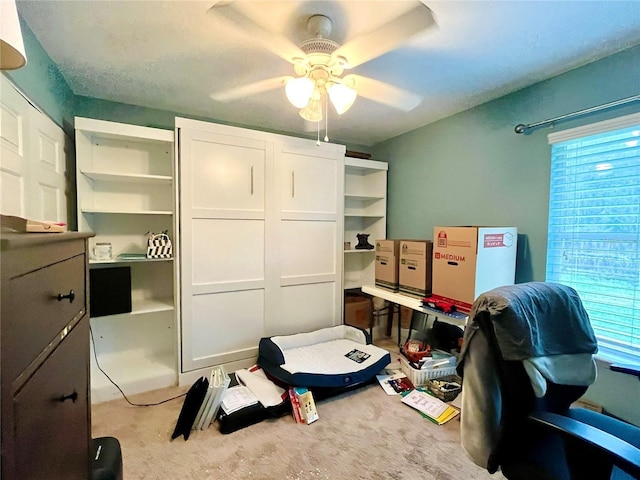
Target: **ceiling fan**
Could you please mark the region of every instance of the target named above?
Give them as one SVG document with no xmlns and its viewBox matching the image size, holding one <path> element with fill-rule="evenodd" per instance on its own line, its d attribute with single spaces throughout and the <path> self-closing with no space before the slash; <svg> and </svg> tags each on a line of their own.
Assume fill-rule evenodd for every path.
<svg viewBox="0 0 640 480">
<path fill-rule="evenodd" d="M 287 76 L 272 78 L 212 93 L 211 98 L 217 101 L 226 102 L 240 98 L 284 87 L 288 99 L 304 119 L 319 123 L 323 118 L 323 103 L 325 116 L 330 101 L 338 114 L 343 114 L 351 107 L 358 95 L 400 110 L 411 111 L 423 100 L 419 95 L 368 77 L 345 72 L 395 49 L 415 35 L 436 25 L 430 9 L 420 2 L 413 8 L 376 29 L 352 39 L 341 45 L 329 38 L 333 24 L 330 18 L 322 14 L 309 15 L 306 25 L 310 38 L 298 45 L 284 36 L 268 31 L 246 15 L 234 8 L 231 1 L 223 1 L 215 4 L 209 11 L 222 16 L 250 35 L 254 41 L 292 64 L 296 76 Z"/>
</svg>

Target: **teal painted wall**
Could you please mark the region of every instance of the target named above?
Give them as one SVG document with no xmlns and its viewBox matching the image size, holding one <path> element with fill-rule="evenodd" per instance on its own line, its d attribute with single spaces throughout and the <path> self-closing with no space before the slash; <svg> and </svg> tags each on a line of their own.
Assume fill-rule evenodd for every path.
<svg viewBox="0 0 640 480">
<path fill-rule="evenodd" d="M 173 130 L 175 126 L 175 117 L 180 115 L 176 113 L 163 110 L 153 109 L 81 96 L 75 96 L 75 116 L 83 117 L 116 122 Z"/>
<path fill-rule="evenodd" d="M 433 227 L 437 225 L 505 225 L 518 227 L 519 234 L 516 282 L 545 281 L 549 185 L 550 149 L 547 140 L 547 133 L 640 111 L 640 103 L 591 115 L 521 135 L 514 134 L 514 125 L 532 123 L 639 94 L 640 90 L 640 46 L 636 46 L 501 98 L 410 132 L 375 146 L 373 152 L 375 158 L 389 161 L 387 230 L 389 238 L 433 238 Z M 609 371 L 606 363 L 599 363 L 599 378 L 587 393 L 587 398 L 602 405 L 613 414 L 640 425 L 640 383 L 634 378 Z"/>
<path fill-rule="evenodd" d="M 493 225 L 516 226 L 519 232 L 517 281 L 544 280 L 545 275 L 548 210 L 550 149 L 546 139 L 551 128 L 542 128 L 525 135 L 514 134 L 514 125 L 532 123 L 638 94 L 640 90 L 640 45 L 485 104 L 410 132 L 375 146 L 373 152 L 375 158 L 389 161 L 388 212 L 387 229 L 389 238 L 419 238 L 432 239 L 434 225 Z M 630 106 L 605 112 L 558 125 L 556 129 L 563 129 L 640 110 L 640 102 Z"/>
<path fill-rule="evenodd" d="M 56 65 L 42 47 L 25 22 L 21 21 L 21 26 L 27 59 L 27 65 L 21 69 L 3 72 L 28 98 L 57 124 L 62 127 L 67 134 L 72 134 L 73 127 L 74 94 L 64 79 Z"/>
</svg>

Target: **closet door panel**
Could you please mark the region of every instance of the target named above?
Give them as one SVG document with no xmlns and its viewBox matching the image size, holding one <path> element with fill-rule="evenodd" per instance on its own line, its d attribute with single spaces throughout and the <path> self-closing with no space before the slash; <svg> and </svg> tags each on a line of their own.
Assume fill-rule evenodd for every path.
<svg viewBox="0 0 640 480">
<path fill-rule="evenodd" d="M 2 127 L 0 134 L 0 212 L 7 215 L 26 216 L 28 179 L 36 176 L 30 173 L 31 163 L 27 157 L 29 148 L 26 143 L 28 135 L 27 130 L 29 108 L 27 102 L 14 89 L 6 78 L 0 76 L 0 81 L 2 89 L 2 98 L 0 102 L 0 120 Z"/>
<path fill-rule="evenodd" d="M 327 145 L 316 146 L 310 143 L 298 143 L 290 142 L 277 147 L 275 156 L 276 216 L 275 235 L 278 240 L 274 247 L 279 261 L 275 269 L 277 285 L 276 298 L 267 319 L 268 329 L 274 334 L 284 335 L 310 331 L 339 324 L 341 320 L 342 302 L 342 251 L 344 152 L 339 152 Z"/>
<path fill-rule="evenodd" d="M 66 222 L 67 216 L 65 191 L 66 187 L 65 168 L 65 133 L 47 117 L 39 112 L 33 112 L 30 116 L 31 126 L 31 136 L 30 141 L 32 149 L 31 161 L 34 162 L 32 173 L 36 174 L 37 182 L 34 186 L 34 193 L 36 201 L 34 216 L 37 219 L 47 219 Z"/>
<path fill-rule="evenodd" d="M 225 282 L 230 282 L 264 280 L 264 221 L 258 220 L 212 219 L 193 219 L 192 251 L 193 255 L 192 281 L 194 285 Z"/>
<path fill-rule="evenodd" d="M 282 221 L 281 226 L 281 249 L 283 253 L 281 257 L 280 272 L 282 277 L 289 277 L 311 275 L 336 274 L 336 260 L 337 254 L 335 246 L 337 233 L 335 222 L 312 221 Z"/>
<path fill-rule="evenodd" d="M 336 215 L 338 208 L 338 162 L 333 159 L 283 151 L 280 156 L 279 169 L 280 194 L 281 208 L 284 218 L 288 213 L 307 213 Z"/>
<path fill-rule="evenodd" d="M 40 220 L 67 222 L 66 173 L 65 145 L 68 140 L 63 130 L 44 114 L 35 108 L 17 91 L 6 77 L 0 75 L 0 89 L 2 93 L 0 104 L 0 122 L 2 126 L 0 133 L 0 213 L 8 215 L 15 215 Z"/>
<path fill-rule="evenodd" d="M 336 314 L 335 303 L 341 300 L 335 295 L 342 290 L 336 287 L 335 281 L 326 283 L 318 283 L 287 286 L 280 289 L 280 300 L 281 310 L 270 320 L 267 330 L 267 335 L 286 335 L 311 331 L 339 324 L 341 320 Z"/>
<path fill-rule="evenodd" d="M 264 140 L 220 133 L 230 128 L 199 122 L 182 121 L 197 128 L 180 128 L 180 198 L 182 253 L 181 269 L 182 277 L 181 369 L 183 373 L 220 364 L 248 360 L 257 355 L 257 344 L 264 334 L 265 314 L 265 261 L 267 185 L 265 178 L 273 157 L 272 148 Z"/>
<path fill-rule="evenodd" d="M 254 290 L 236 291 L 193 296 L 192 335 L 190 339 L 191 343 L 191 360 L 194 368 L 204 367 L 243 359 L 256 354 L 257 339 L 264 335 L 264 293 L 263 289 Z"/>
<path fill-rule="evenodd" d="M 264 211 L 265 142 L 225 136 L 204 132 L 193 132 L 191 145 L 192 163 L 193 171 L 198 173 L 191 178 L 192 209 L 202 208 L 225 211 Z"/>
</svg>

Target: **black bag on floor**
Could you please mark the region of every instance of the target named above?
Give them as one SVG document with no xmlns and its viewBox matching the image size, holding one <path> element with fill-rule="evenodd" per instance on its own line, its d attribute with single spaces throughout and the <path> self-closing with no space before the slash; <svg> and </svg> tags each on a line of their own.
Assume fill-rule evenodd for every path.
<svg viewBox="0 0 640 480">
<path fill-rule="evenodd" d="M 92 440 L 92 457 L 91 480 L 123 480 L 123 466 L 121 449 L 119 441 L 113 437 L 100 437 Z"/>
</svg>

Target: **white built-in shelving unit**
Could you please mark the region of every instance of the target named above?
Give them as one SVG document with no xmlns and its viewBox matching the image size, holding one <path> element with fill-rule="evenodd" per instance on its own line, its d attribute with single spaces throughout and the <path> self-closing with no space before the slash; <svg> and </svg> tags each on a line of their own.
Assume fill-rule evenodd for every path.
<svg viewBox="0 0 640 480">
<path fill-rule="evenodd" d="M 93 403 L 117 398 L 119 392 L 98 368 L 95 360 L 127 395 L 177 384 L 176 325 L 178 314 L 177 268 L 175 259 L 117 259 L 121 253 L 146 254 L 148 233 L 167 232 L 173 243 L 174 257 L 177 252 L 174 141 L 174 131 L 76 117 L 76 173 L 79 231 L 91 231 L 96 234 L 89 242 L 90 257 L 97 242 L 109 242 L 112 247 L 112 258 L 104 262 L 90 258 L 90 269 L 130 266 L 132 312 L 91 318 L 92 342 L 91 388 Z"/>
<path fill-rule="evenodd" d="M 344 220 L 344 243 L 350 242 L 350 248 L 344 250 L 344 290 L 359 288 L 364 285 L 373 284 L 375 279 L 375 250 L 359 250 L 355 248 L 358 243 L 357 233 L 369 234 L 369 244 L 375 246 L 375 240 L 386 238 L 387 182 L 387 174 L 388 166 L 386 162 L 364 159 L 345 157 Z"/>
</svg>

